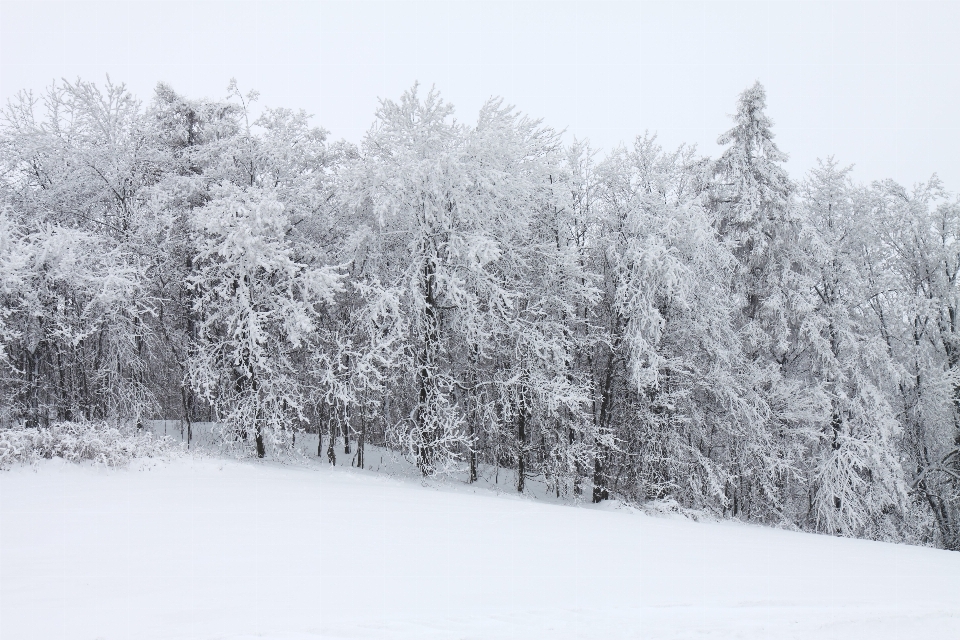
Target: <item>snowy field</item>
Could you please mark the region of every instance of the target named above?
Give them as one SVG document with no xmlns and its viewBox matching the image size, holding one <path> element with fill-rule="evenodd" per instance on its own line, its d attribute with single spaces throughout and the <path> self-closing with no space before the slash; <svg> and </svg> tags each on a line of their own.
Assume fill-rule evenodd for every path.
<svg viewBox="0 0 960 640">
<path fill-rule="evenodd" d="M 731 523 L 698 523 L 677 518 L 646 516 L 610 503 L 599 507 L 563 505 L 448 481 L 425 484 L 412 478 L 314 463 L 288 464 L 227 461 L 209 457 L 186 457 L 164 462 L 136 462 L 129 469 L 111 470 L 52 461 L 0 473 L 0 639 L 283 639 L 411 638 L 424 639 L 645 638 L 960 639 L 960 553 L 833 538 Z"/>
</svg>

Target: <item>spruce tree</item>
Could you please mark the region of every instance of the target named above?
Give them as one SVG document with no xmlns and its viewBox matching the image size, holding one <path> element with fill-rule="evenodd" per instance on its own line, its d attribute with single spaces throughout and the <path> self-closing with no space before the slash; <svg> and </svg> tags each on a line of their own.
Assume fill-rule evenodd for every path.
<svg viewBox="0 0 960 640">
<path fill-rule="evenodd" d="M 791 460 L 800 454 L 793 431 L 799 426 L 794 418 L 803 413 L 804 406 L 813 400 L 804 397 L 804 388 L 786 374 L 796 349 L 796 317 L 793 301 L 795 253 L 798 228 L 792 206 L 794 186 L 783 165 L 789 157 L 774 143 L 773 123 L 766 113 L 766 93 L 759 81 L 740 95 L 733 127 L 718 138 L 718 144 L 729 145 L 714 165 L 710 199 L 718 232 L 735 257 L 734 295 L 738 297 L 741 310 L 737 325 L 746 362 L 739 374 L 754 396 L 761 424 L 752 431 L 758 439 L 742 442 L 734 480 L 727 485 L 726 493 L 733 515 L 754 513 L 757 506 L 764 512 L 782 513 L 782 478 L 792 468 Z"/>
</svg>

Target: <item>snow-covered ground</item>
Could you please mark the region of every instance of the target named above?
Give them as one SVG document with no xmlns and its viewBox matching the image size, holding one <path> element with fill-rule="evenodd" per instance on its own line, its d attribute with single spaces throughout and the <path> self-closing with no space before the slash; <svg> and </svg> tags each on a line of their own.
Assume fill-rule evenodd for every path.
<svg viewBox="0 0 960 640">
<path fill-rule="evenodd" d="M 922 548 L 831 538 L 732 523 L 701 523 L 639 514 L 613 504 L 572 506 L 449 482 L 423 483 L 408 477 L 311 463 L 289 464 L 228 461 L 209 457 L 184 457 L 169 461 L 134 463 L 129 469 L 111 470 L 52 461 L 0 473 L 0 637 L 4 639 L 284 639 L 408 638 L 425 639 L 645 638 L 960 639 L 960 554 Z"/>
</svg>

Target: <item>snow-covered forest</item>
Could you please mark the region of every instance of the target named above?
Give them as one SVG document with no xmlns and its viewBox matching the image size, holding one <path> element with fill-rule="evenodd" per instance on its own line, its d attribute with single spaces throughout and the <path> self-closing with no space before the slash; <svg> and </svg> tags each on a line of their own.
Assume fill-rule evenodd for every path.
<svg viewBox="0 0 960 640">
<path fill-rule="evenodd" d="M 387 447 L 408 456 L 425 476 L 464 470 L 472 480 L 485 465 L 512 470 L 519 493 L 532 478 L 571 500 L 675 500 L 680 506 L 740 519 L 838 535 L 960 548 L 960 202 L 935 179 L 908 188 L 891 181 L 856 184 L 847 166 L 828 157 L 797 182 L 787 174 L 759 82 L 731 100 L 734 118 L 715 149 L 663 149 L 651 133 L 603 155 L 495 99 L 475 114 L 457 114 L 437 92 L 415 87 L 396 100 L 383 100 L 361 145 L 333 141 L 301 111 L 253 106 L 256 96 L 232 84 L 225 100 L 194 100 L 161 83 L 145 103 L 118 85 L 63 81 L 42 95 L 23 94 L 7 106 L 0 124 L 0 423 L 9 431 L 64 429 L 73 422 L 135 429 L 151 418 L 220 424 L 224 441 L 244 455 L 270 457 L 290 450 L 299 434 L 320 434 L 316 456 L 363 467 L 365 446 Z"/>
</svg>

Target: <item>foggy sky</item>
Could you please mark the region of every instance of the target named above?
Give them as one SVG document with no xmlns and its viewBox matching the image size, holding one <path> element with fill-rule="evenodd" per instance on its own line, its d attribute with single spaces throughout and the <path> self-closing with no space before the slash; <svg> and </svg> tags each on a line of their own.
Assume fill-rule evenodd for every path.
<svg viewBox="0 0 960 640">
<path fill-rule="evenodd" d="M 891 177 L 909 186 L 937 171 L 949 189 L 960 190 L 960 36 L 960 3 L 784 2 L 343 2 L 1 1 L 0 6 L 0 99 L 4 101 L 21 89 L 39 90 L 56 78 L 124 81 L 145 102 L 160 79 L 189 97 L 224 97 L 230 77 L 236 77 L 242 89 L 259 89 L 261 105 L 304 108 L 335 137 L 358 142 L 372 123 L 378 98 L 396 98 L 417 79 L 427 87 L 433 84 L 456 106 L 458 119 L 473 122 L 482 103 L 493 94 L 557 128 L 606 150 L 651 129 L 667 147 L 694 142 L 704 154 L 718 156 L 717 136 L 728 128 L 738 93 L 758 79 L 768 88 L 768 106 L 780 147 L 792 156 L 788 168 L 798 179 L 821 157 L 833 154 L 842 164 L 856 164 L 855 177 L 861 181 Z"/>
</svg>

